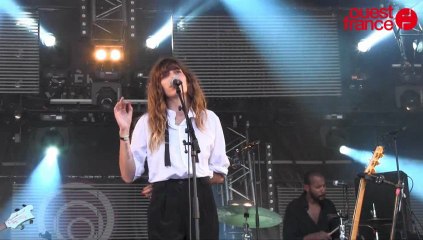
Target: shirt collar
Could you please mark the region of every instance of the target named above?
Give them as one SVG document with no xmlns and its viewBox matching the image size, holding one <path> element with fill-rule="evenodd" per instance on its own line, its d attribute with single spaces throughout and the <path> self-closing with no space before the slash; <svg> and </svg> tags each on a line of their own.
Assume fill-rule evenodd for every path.
<svg viewBox="0 0 423 240">
<path fill-rule="evenodd" d="M 167 110 L 167 120 L 169 124 L 169 126 L 173 128 L 177 128 L 178 127 L 175 123 L 176 112 L 174 110 L 168 109 Z M 195 112 L 191 109 L 189 109 L 188 113 L 188 117 L 191 118 L 191 119 L 196 117 L 196 116 Z M 180 125 L 179 126 L 184 126 L 186 125 L 186 121 L 182 121 Z"/>
<path fill-rule="evenodd" d="M 308 206 L 309 208 L 306 196 L 306 193 L 307 195 L 306 191 L 303 191 L 302 195 L 300 196 L 301 202 L 304 208 L 308 210 Z M 325 207 L 324 201 L 325 202 L 324 200 L 322 201 L 317 202 L 319 203 L 322 209 Z"/>
</svg>

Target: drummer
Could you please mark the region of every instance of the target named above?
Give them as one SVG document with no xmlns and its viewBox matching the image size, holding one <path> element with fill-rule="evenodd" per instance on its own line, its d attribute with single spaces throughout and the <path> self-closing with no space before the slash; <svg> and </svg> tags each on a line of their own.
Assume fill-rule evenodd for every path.
<svg viewBox="0 0 423 240">
<path fill-rule="evenodd" d="M 297 198 L 291 201 L 287 206 L 285 212 L 283 224 L 283 239 L 286 240 L 302 239 L 306 240 L 317 239 L 331 239 L 339 236 L 339 230 L 332 234 L 331 231 L 338 227 L 339 223 L 336 217 L 337 212 L 335 206 L 331 200 L 325 198 L 326 194 L 326 189 L 325 178 L 321 172 L 313 170 L 308 172 L 304 176 L 303 193 Z"/>
</svg>

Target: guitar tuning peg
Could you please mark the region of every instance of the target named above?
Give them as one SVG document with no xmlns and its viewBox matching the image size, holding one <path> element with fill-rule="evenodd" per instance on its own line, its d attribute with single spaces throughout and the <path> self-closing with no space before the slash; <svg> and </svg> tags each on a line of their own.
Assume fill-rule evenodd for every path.
<svg viewBox="0 0 423 240">
<path fill-rule="evenodd" d="M 28 206 L 26 204 L 22 204 L 23 208 L 24 207 Z"/>
<path fill-rule="evenodd" d="M 15 208 L 15 212 L 18 212 L 20 209 L 19 208 Z"/>
<path fill-rule="evenodd" d="M 21 227 L 21 230 L 23 230 L 25 226 L 23 225 L 19 226 Z"/>
<path fill-rule="evenodd" d="M 28 221 L 30 222 L 28 223 L 33 224 L 33 220 L 32 219 Z"/>
</svg>

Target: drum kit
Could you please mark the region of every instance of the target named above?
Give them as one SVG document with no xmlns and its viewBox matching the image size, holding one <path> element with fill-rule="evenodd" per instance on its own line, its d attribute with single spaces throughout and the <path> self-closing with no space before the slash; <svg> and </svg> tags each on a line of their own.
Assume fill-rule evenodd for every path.
<svg viewBox="0 0 423 240">
<path fill-rule="evenodd" d="M 264 208 L 251 206 L 247 207 L 242 205 L 236 206 L 224 206 L 218 208 L 218 217 L 220 222 L 230 225 L 243 228 L 242 240 L 248 240 L 253 239 L 252 235 L 251 228 L 257 228 L 258 225 L 260 229 L 261 228 L 269 228 L 277 225 L 281 223 L 282 219 L 280 215 L 274 212 Z"/>
<path fill-rule="evenodd" d="M 379 218 L 375 217 L 363 221 L 359 224 L 358 239 L 365 240 L 372 240 L 389 239 L 389 230 L 392 223 L 392 219 L 388 218 Z M 349 239 L 346 229 L 349 229 L 351 225 L 346 218 L 340 218 L 340 225 L 332 231 L 332 233 L 338 230 L 340 231 L 339 238 L 341 240 L 345 240 Z"/>
<path fill-rule="evenodd" d="M 282 218 L 279 214 L 264 208 L 258 207 L 258 212 L 254 206 L 248 207 L 240 205 L 236 206 L 224 206 L 218 208 L 218 214 L 219 222 L 234 226 L 243 228 L 242 240 L 253 239 L 251 230 L 259 226 L 260 229 L 273 227 L 278 225 L 282 222 Z M 360 239 L 370 239 L 374 240 L 385 239 L 379 233 L 381 229 L 389 227 L 392 223 L 392 219 L 388 218 L 380 218 L 374 217 L 364 221 L 359 225 L 360 233 Z M 348 224 L 346 220 L 340 217 L 340 226 L 333 230 L 335 231 L 340 230 L 340 239 L 348 239 L 345 229 Z M 257 215 L 256 216 L 257 211 L 259 222 L 256 224 Z"/>
</svg>

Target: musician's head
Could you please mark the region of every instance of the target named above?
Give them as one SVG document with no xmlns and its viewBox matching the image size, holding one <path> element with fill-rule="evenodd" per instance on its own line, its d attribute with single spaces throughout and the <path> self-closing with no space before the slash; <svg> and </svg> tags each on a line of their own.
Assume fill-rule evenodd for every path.
<svg viewBox="0 0 423 240">
<path fill-rule="evenodd" d="M 304 176 L 304 191 L 306 192 L 307 196 L 314 200 L 315 201 L 321 201 L 325 199 L 326 193 L 326 187 L 325 178 L 323 174 L 319 171 L 315 170 L 311 170 L 313 171 L 308 171 Z"/>
</svg>

